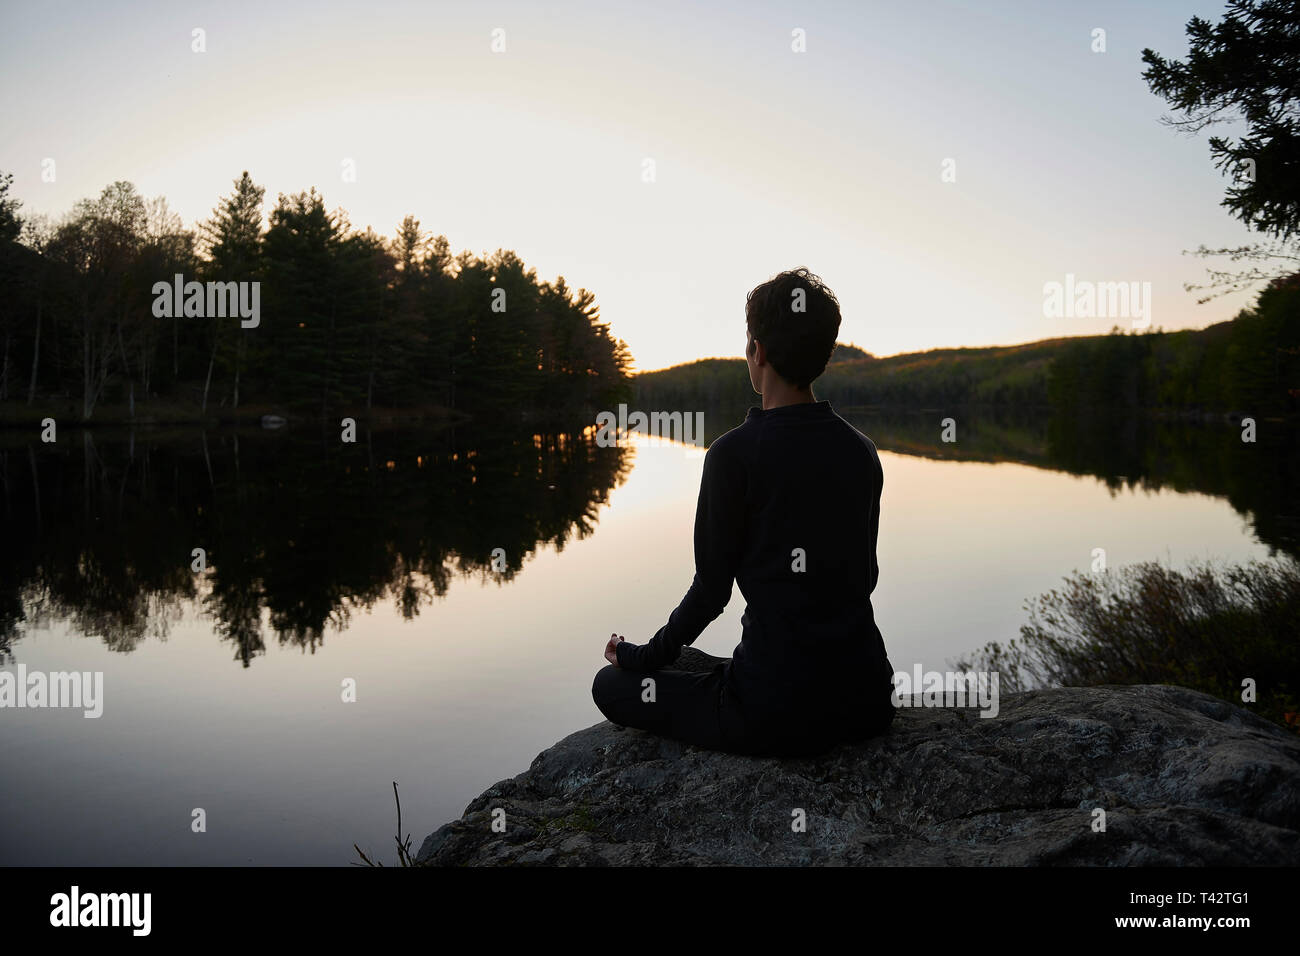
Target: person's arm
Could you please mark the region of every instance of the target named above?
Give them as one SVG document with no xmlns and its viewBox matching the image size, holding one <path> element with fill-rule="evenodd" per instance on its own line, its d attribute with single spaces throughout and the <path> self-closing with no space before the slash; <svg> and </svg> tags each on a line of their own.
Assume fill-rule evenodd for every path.
<svg viewBox="0 0 1300 956">
<path fill-rule="evenodd" d="M 621 641 L 616 650 L 619 667 L 636 671 L 651 671 L 675 662 L 683 646 L 691 644 L 711 621 L 721 613 L 730 599 L 733 583 L 745 545 L 745 502 L 747 481 L 743 464 L 730 448 L 715 445 L 706 453 L 695 521 L 694 540 L 696 571 L 690 588 L 665 625 L 644 646 Z"/>
</svg>

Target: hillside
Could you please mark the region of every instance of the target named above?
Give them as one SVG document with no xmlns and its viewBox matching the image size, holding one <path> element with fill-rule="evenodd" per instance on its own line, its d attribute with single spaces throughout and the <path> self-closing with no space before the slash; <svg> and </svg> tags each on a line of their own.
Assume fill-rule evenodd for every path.
<svg viewBox="0 0 1300 956">
<path fill-rule="evenodd" d="M 815 385 L 817 395 L 842 406 L 885 406 L 932 408 L 973 405 L 1123 410 L 1137 408 L 1201 414 L 1239 413 L 1262 417 L 1296 415 L 1300 410 L 1300 276 L 1275 282 L 1260 294 L 1257 305 L 1230 320 L 1200 330 L 1125 332 L 1115 329 L 1106 335 L 1051 338 L 1019 345 L 970 348 L 944 348 L 877 358 L 856 347 L 839 344 L 830 364 Z M 754 403 L 744 358 L 710 358 L 634 376 L 637 403 L 646 407 L 746 406 Z"/>
</svg>

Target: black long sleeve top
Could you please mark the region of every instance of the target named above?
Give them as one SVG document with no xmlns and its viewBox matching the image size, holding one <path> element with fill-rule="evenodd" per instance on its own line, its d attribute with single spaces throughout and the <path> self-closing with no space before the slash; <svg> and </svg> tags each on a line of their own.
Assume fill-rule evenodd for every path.
<svg viewBox="0 0 1300 956">
<path fill-rule="evenodd" d="M 671 664 L 727 606 L 736 580 L 746 602 L 741 639 L 726 670 L 727 686 L 749 716 L 778 715 L 799 707 L 814 718 L 828 699 L 878 693 L 891 672 L 870 599 L 879 575 L 876 552 L 883 473 L 874 442 L 838 415 L 826 400 L 765 409 L 751 407 L 744 422 L 715 440 L 706 453 L 694 527 L 695 577 L 684 598 L 648 644 L 619 643 L 616 653 L 620 667 L 647 672 Z"/>
</svg>

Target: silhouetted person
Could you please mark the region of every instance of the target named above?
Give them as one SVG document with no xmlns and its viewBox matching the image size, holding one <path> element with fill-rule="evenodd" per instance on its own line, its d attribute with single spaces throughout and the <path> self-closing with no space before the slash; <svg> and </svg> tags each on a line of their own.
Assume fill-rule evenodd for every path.
<svg viewBox="0 0 1300 956">
<path fill-rule="evenodd" d="M 746 355 L 752 387 L 762 396 L 762 408 L 750 407 L 745 422 L 713 441 L 705 457 L 694 531 L 696 575 L 683 600 L 649 642 L 639 646 L 612 635 L 604 652 L 610 664 L 597 673 L 592 690 L 595 703 L 610 721 L 713 749 L 752 754 L 793 755 L 819 753 L 840 742 L 886 731 L 894 715 L 892 674 L 870 599 L 878 578 L 876 552 L 883 473 L 874 443 L 812 394 L 811 383 L 823 372 L 834 349 L 840 325 L 839 303 L 817 276 L 801 269 L 781 274 L 751 291 L 746 302 Z M 703 674 L 673 669 L 683 646 L 691 644 L 728 603 L 735 579 L 746 601 L 741 641 L 730 660 Z"/>
</svg>

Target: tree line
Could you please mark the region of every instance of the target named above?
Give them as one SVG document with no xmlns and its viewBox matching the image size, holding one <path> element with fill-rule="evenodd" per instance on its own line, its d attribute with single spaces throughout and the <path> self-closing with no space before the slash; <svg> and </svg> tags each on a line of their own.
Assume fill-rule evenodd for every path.
<svg viewBox="0 0 1300 956">
<path fill-rule="evenodd" d="M 1209 412 L 1232 412 L 1259 417 L 1280 417 L 1300 414 L 1300 275 L 1273 280 L 1259 295 L 1255 307 L 1242 310 L 1233 320 L 1201 330 L 1137 335 L 1114 332 L 1106 337 L 1091 337 L 1072 342 L 1053 364 L 1048 386 L 1048 400 L 1053 406 L 1085 409 L 1134 407 Z"/>
<path fill-rule="evenodd" d="M 207 221 L 188 229 L 162 198 L 147 200 L 128 182 L 113 182 L 97 198 L 81 200 L 61 221 L 21 216 L 20 203 L 9 194 L 12 175 L 0 176 L 0 401 L 35 407 L 73 407 L 83 421 L 110 404 L 134 418 L 138 404 L 192 408 L 205 416 L 291 410 L 315 414 L 413 408 L 582 422 L 591 410 L 628 398 L 630 354 L 601 320 L 592 292 L 542 280 L 512 252 L 452 255 L 446 236 L 428 234 L 414 216 L 406 216 L 392 239 L 352 227 L 344 210 L 328 211 L 316 189 L 279 197 L 268 218 L 263 216 L 264 191 L 245 171 Z M 187 282 L 260 283 L 260 320 L 251 328 L 237 317 L 191 316 L 156 307 L 158 282 L 171 284 L 177 274 Z"/>
<path fill-rule="evenodd" d="M 1244 309 L 1233 319 L 1201 330 L 1125 332 L 1115 328 L 1110 334 L 1045 340 L 1009 347 L 942 349 L 884 357 L 867 356 L 832 362 L 814 385 L 817 395 L 843 406 L 942 408 L 963 405 L 1048 408 L 1058 410 L 1136 409 L 1201 414 L 1237 413 L 1261 417 L 1300 415 L 1300 275 L 1272 280 L 1251 308 Z M 742 409 L 759 401 L 751 389 L 743 358 L 704 360 L 636 376 L 637 401 L 642 407 Z"/>
</svg>

